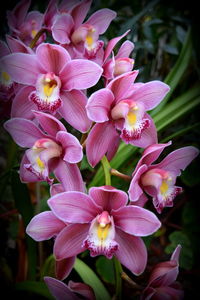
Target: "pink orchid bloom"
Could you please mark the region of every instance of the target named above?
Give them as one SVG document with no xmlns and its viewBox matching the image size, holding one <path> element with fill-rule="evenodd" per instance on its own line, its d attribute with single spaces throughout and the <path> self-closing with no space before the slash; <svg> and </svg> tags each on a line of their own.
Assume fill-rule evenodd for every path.
<svg viewBox="0 0 200 300">
<path fill-rule="evenodd" d="M 184 293 L 181 289 L 180 284 L 174 280 L 178 279 L 177 278 L 179 270 L 179 258 L 181 247 L 179 244 L 174 251 L 171 257 L 170 261 L 162 262 L 156 265 L 153 270 L 150 276 L 148 285 L 145 289 L 141 297 L 141 300 L 171 300 L 169 299 L 179 300 L 183 299 Z"/>
<path fill-rule="evenodd" d="M 92 121 L 97 122 L 92 129 L 89 134 L 86 145 L 86 148 L 88 160 L 91 166 L 95 166 L 106 153 L 109 160 L 113 157 L 117 149 L 119 141 L 120 140 L 118 131 L 122 132 L 120 136 L 124 142 L 140 147 L 145 148 L 152 144 L 157 143 L 157 134 L 153 119 L 145 112 L 156 107 L 162 100 L 169 90 L 169 86 L 160 81 L 153 81 L 146 83 L 133 83 L 138 74 L 138 71 L 133 71 L 119 76 L 110 82 L 107 87 L 99 90 L 91 95 L 86 106 L 88 116 Z"/>
<path fill-rule="evenodd" d="M 111 80 L 118 76 L 128 72 L 132 71 L 134 64 L 134 59 L 129 58 L 130 54 L 134 48 L 134 44 L 128 40 L 123 43 L 119 49 L 117 54 L 115 55 L 117 56 L 112 55 L 112 58 L 109 58 L 110 55 L 112 51 L 115 46 L 122 38 L 128 34 L 130 30 L 124 33 L 124 34 L 109 41 L 104 54 L 104 61 L 103 66 L 102 66 L 104 70 L 103 75 L 106 79 L 106 85 Z"/>
<path fill-rule="evenodd" d="M 15 7 L 12 11 L 8 11 L 7 13 L 8 23 L 11 33 L 11 35 L 18 38 L 22 41 L 27 45 L 29 45 L 38 32 L 42 27 L 43 19 L 43 14 L 37 11 L 32 11 L 28 13 L 28 10 L 30 6 L 31 2 L 32 1 L 26 0 L 21 0 Z M 44 33 L 40 38 L 37 43 L 37 45 L 42 42 L 45 38 L 45 37 Z"/>
<path fill-rule="evenodd" d="M 58 45 L 54 45 L 46 43 L 38 46 L 35 54 L 13 53 L 2 58 L 2 63 L 5 70 L 11 76 L 12 80 L 18 83 L 33 87 L 35 89 L 29 94 L 29 99 L 37 105 L 39 110 L 45 111 L 53 113 L 57 111 L 71 125 L 82 132 L 86 132 L 91 127 L 91 122 L 88 118 L 85 110 L 85 106 L 87 102 L 87 97 L 81 90 L 86 89 L 96 84 L 102 74 L 102 70 L 96 63 L 86 60 L 79 59 L 71 60 L 70 56 L 64 48 Z M 25 103 L 29 100 L 21 95 Z"/>
<path fill-rule="evenodd" d="M 146 265 L 147 255 L 146 248 L 140 236 L 146 236 L 152 234 L 160 227 L 160 223 L 156 216 L 151 212 L 140 207 L 134 206 L 127 206 L 128 198 L 126 193 L 109 186 L 94 187 L 89 190 L 89 195 L 79 192 L 66 192 L 57 194 L 49 199 L 48 203 L 54 215 L 63 222 L 68 223 L 68 225 L 60 231 L 55 240 L 54 247 L 54 254 L 57 260 L 61 260 L 70 257 L 74 256 L 88 249 L 91 256 L 104 255 L 110 260 L 114 254 L 121 262 L 125 266 L 135 274 L 138 275 L 143 272 Z"/>
<path fill-rule="evenodd" d="M 44 277 L 44 280 L 48 287 L 50 292 L 54 296 L 56 300 L 78 300 L 82 299 L 89 300 L 95 300 L 95 296 L 93 291 L 91 287 L 83 283 L 78 283 L 71 281 L 68 282 L 68 285 L 64 284 L 63 282 L 51 277 Z"/>
<path fill-rule="evenodd" d="M 26 150 L 25 154 L 22 159 L 20 170 L 20 177 L 23 182 L 32 182 L 45 180 L 51 184 L 53 180 L 49 178 L 50 171 L 54 171 L 56 177 L 59 179 L 61 170 L 69 172 L 66 176 L 69 178 L 72 177 L 77 173 L 78 173 L 76 163 L 81 161 L 83 155 L 82 151 L 82 147 L 79 142 L 78 139 L 71 134 L 67 132 L 63 124 L 51 115 L 44 113 L 34 111 L 35 117 L 41 128 L 37 127 L 34 122 L 21 118 L 12 118 L 5 123 L 5 129 L 9 132 L 16 143 L 20 146 L 29 148 L 31 149 Z M 76 180 L 80 181 L 80 175 Z"/>
<path fill-rule="evenodd" d="M 107 29 L 111 21 L 116 17 L 116 13 L 109 9 L 102 9 L 98 11 L 91 15 L 87 21 L 83 23 L 86 16 L 91 5 L 92 0 L 85 0 L 74 6 L 70 13 L 63 13 L 57 16 L 53 24 L 52 29 L 52 34 L 54 39 L 59 43 L 68 45 L 67 49 L 71 47 L 70 53 L 74 50 L 75 55 L 80 57 L 84 57 L 88 59 L 92 59 L 96 56 L 98 51 L 103 47 L 103 41 L 99 41 L 99 35 L 103 34 Z"/>
<path fill-rule="evenodd" d="M 152 165 L 152 164 L 159 156 L 165 147 L 170 145 L 171 142 L 164 144 L 155 144 L 150 146 L 146 148 L 133 173 L 132 176 L 133 177 L 128 191 L 130 199 L 133 202 L 131 203 L 143 206 L 147 199 L 147 198 L 144 192 L 153 197 L 153 203 L 158 213 L 161 213 L 164 207 L 169 207 L 173 206 L 173 201 L 177 194 L 181 193 L 183 188 L 175 186 L 176 178 L 181 175 L 181 170 L 184 170 L 199 153 L 199 151 L 197 148 L 190 146 L 184 147 L 174 151 L 167 155 L 160 163 Z"/>
</svg>

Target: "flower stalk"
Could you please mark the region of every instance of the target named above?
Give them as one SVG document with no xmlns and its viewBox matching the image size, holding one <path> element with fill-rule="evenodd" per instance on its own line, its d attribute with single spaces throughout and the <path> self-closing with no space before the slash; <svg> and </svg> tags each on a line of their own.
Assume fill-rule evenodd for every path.
<svg viewBox="0 0 200 300">
<path fill-rule="evenodd" d="M 110 173 L 111 167 L 106 156 L 104 155 L 101 161 L 103 167 L 105 178 L 105 184 L 107 185 L 111 185 L 111 175 Z"/>
</svg>

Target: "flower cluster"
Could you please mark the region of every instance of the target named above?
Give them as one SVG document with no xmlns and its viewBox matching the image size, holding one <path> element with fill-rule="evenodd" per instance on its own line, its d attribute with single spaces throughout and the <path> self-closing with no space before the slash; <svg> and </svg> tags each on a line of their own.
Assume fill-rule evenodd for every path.
<svg viewBox="0 0 200 300">
<path fill-rule="evenodd" d="M 114 11 L 104 8 L 87 17 L 92 1 L 88 0 L 57 1 L 51 0 L 44 14 L 36 11 L 29 11 L 30 1 L 22 0 L 7 14 L 10 34 L 6 36 L 6 41 L 0 41 L 0 72 L 1 76 L 0 93 L 2 102 L 10 102 L 9 117 L 4 126 L 17 145 L 26 149 L 20 165 L 20 178 L 23 183 L 45 181 L 50 185 L 51 198 L 47 202 L 50 210 L 39 213 L 30 222 L 26 230 L 27 234 L 37 241 L 55 238 L 53 251 L 56 261 L 56 279 L 46 277 L 45 281 L 53 295 L 58 299 L 62 299 L 63 293 L 71 299 L 78 299 L 77 293 L 88 299 L 94 299 L 93 292 L 85 284 L 71 282 L 68 286 L 58 280 L 65 279 L 73 267 L 77 255 L 88 249 L 91 256 L 103 255 L 109 259 L 114 256 L 136 276 L 144 272 L 147 262 L 147 250 L 141 237 L 153 234 L 160 228 L 161 223 L 155 213 L 143 207 L 148 199 L 152 199 L 156 212 L 161 213 L 164 208 L 173 206 L 173 200 L 183 189 L 175 185 L 176 179 L 198 154 L 198 150 L 192 146 L 183 147 L 167 155 L 162 161 L 155 163 L 161 153 L 171 142 L 159 144 L 156 127 L 152 118 L 148 113 L 162 101 L 170 89 L 168 85 L 158 80 L 150 81 L 145 83 L 136 81 L 139 71 L 133 70 L 134 61 L 130 56 L 134 46 L 131 41 L 126 40 L 115 55 L 113 49 L 130 31 L 105 43 L 101 38 L 116 15 Z M 78 163 L 82 161 L 84 150 L 90 165 L 94 168 L 105 156 L 110 161 L 115 155 L 121 141 L 145 149 L 133 172 L 128 194 L 110 185 L 107 181 L 104 186 L 90 188 L 87 192 Z M 172 285 L 178 274 L 178 254 L 174 253 L 171 261 L 157 267 L 151 277 L 148 285 L 142 295 L 142 299 L 149 299 L 157 293 L 157 299 L 161 299 L 162 293 L 175 294 L 177 298 L 182 296 L 182 292 L 174 292 Z M 67 130 L 69 124 L 77 132 L 83 133 L 85 140 L 80 140 Z M 174 275 L 169 278 L 165 268 L 171 268 Z M 89 94 L 90 87 L 96 87 L 96 91 Z M 52 43 L 47 42 L 49 35 L 53 39 Z"/>
</svg>

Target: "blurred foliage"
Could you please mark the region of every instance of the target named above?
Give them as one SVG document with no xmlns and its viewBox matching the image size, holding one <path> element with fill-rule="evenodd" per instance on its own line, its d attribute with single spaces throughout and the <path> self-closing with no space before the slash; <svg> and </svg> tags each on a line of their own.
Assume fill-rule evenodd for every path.
<svg viewBox="0 0 200 300">
<path fill-rule="evenodd" d="M 200 74 L 199 59 L 200 53 L 198 11 L 196 1 L 138 0 L 94 0 L 89 15 L 101 8 L 106 7 L 117 11 L 117 17 L 111 24 L 106 33 L 102 38 L 106 42 L 130 29 L 130 33 L 123 40 L 128 39 L 136 44 L 132 56 L 135 60 L 135 68 L 140 71 L 137 81 L 163 80 L 170 85 L 172 91 L 166 98 L 160 108 L 151 112 L 158 128 L 159 142 L 166 142 L 172 138 L 173 144 L 162 152 L 164 156 L 175 149 L 189 145 L 200 147 L 200 125 L 199 121 L 200 109 L 200 98 L 199 78 Z M 1 150 L 0 168 L 2 172 L 0 186 L 1 201 L 0 206 L 1 243 L 0 260 L 0 279 L 2 290 L 7 292 L 8 297 L 15 296 L 32 299 L 52 299 L 42 279 L 43 275 L 53 276 L 54 261 L 52 255 L 53 241 L 48 241 L 41 243 L 36 243 L 25 234 L 25 227 L 33 215 L 48 209 L 49 188 L 46 183 L 25 185 L 20 182 L 17 171 L 23 150 L 19 149 L 5 131 L 1 129 L 0 141 L 2 145 Z M 185 289 L 185 299 L 196 299 L 196 290 L 198 286 L 200 272 L 199 255 L 198 251 L 200 247 L 199 234 L 199 215 L 200 207 L 198 198 L 200 177 L 199 158 L 184 171 L 177 184 L 183 186 L 185 192 L 175 200 L 173 209 L 166 208 L 160 218 L 163 223 L 162 228 L 157 234 L 144 238 L 149 254 L 147 272 L 137 278 L 127 271 L 128 275 L 140 284 L 145 285 L 150 271 L 155 264 L 161 261 L 168 260 L 177 244 L 182 244 L 179 280 Z M 97 287 L 103 283 L 104 296 L 109 298 L 107 290 L 112 294 L 114 285 L 113 262 L 102 257 L 91 259 L 85 251 L 81 257 L 91 268 L 83 266 L 83 262 L 78 260 L 75 267 L 67 280 L 83 281 Z M 121 143 L 118 153 L 111 162 L 112 167 L 128 175 L 132 173 L 142 151 L 132 146 Z M 87 186 L 104 184 L 104 175 L 101 165 L 92 170 L 88 163 L 85 155 L 80 167 Z M 1 11 L 1 38 L 8 32 L 5 10 L 12 9 L 18 1 L 7 0 Z M 130 183 L 113 176 L 112 185 L 127 192 Z M 44 13 L 48 1 L 34 0 L 30 9 L 37 9 Z M 123 281 L 124 295 L 125 299 L 139 299 L 133 296 L 134 292 L 127 283 Z M 155 212 L 149 201 L 146 207 Z M 69 130 L 79 137 L 79 133 L 72 131 L 69 125 Z M 113 50 L 116 52 L 122 42 Z M 2 125 L 5 120 L 0 120 Z"/>
</svg>

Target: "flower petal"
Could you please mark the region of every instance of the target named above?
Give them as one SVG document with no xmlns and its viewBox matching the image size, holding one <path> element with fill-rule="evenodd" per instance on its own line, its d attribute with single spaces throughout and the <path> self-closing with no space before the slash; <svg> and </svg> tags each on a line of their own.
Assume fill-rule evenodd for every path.
<svg viewBox="0 0 200 300">
<path fill-rule="evenodd" d="M 101 187 L 94 187 L 90 188 L 89 192 L 89 196 L 93 199 L 96 204 L 101 207 L 103 211 L 111 211 L 112 209 L 116 210 L 126 205 L 128 201 L 128 197 L 126 193 L 111 186 L 103 186 Z"/>
<path fill-rule="evenodd" d="M 127 233 L 131 234 L 135 236 L 147 236 L 152 234 L 158 230 L 160 228 L 161 224 L 155 214 L 154 214 L 150 211 L 140 207 L 136 206 L 129 205 L 129 206 L 119 208 L 117 211 L 113 211 L 112 214 L 114 217 L 115 225 L 119 227 L 119 228 Z"/>
<path fill-rule="evenodd" d="M 131 99 L 132 100 L 136 102 L 142 102 L 144 106 L 146 111 L 155 108 L 163 99 L 170 89 L 168 85 L 160 81 L 152 81 L 147 83 L 146 83 L 139 88 L 132 94 Z"/>
<path fill-rule="evenodd" d="M 101 210 L 100 208 L 95 205 L 95 204 L 89 196 L 83 193 L 74 191 L 74 192 L 68 191 L 70 192 L 66 192 L 58 194 L 52 197 L 48 200 L 48 205 L 49 205 L 53 212 L 57 217 L 65 222 L 74 223 L 87 223 L 91 221 Z"/>
<path fill-rule="evenodd" d="M 106 122 L 103 123 L 97 124 L 96 123 L 90 132 L 87 139 L 86 144 L 86 150 L 88 161 L 92 167 L 96 166 L 96 165 L 102 158 L 106 153 L 112 145 L 110 144 L 112 143 L 114 138 L 119 136 L 115 129 L 112 123 Z"/>
<path fill-rule="evenodd" d="M 66 226 L 65 223 L 60 220 L 50 211 L 46 211 L 39 214 L 32 218 L 26 229 L 26 233 L 30 236 L 35 240 L 38 241 L 42 241 L 47 240 L 55 236 Z"/>
<path fill-rule="evenodd" d="M 11 109 L 11 116 L 12 118 L 17 117 L 19 117 L 31 120 L 34 118 L 34 114 L 33 114 L 32 110 L 37 109 L 37 106 L 31 101 L 29 101 L 29 97 L 30 93 L 34 91 L 34 88 L 30 86 L 26 86 L 22 88 L 18 91 L 18 92 L 13 100 L 12 106 Z"/>
<path fill-rule="evenodd" d="M 83 157 L 83 154 L 82 147 L 79 142 L 77 138 L 71 134 L 64 131 L 59 131 L 56 136 L 56 140 L 60 142 L 64 150 L 63 156 L 64 154 L 63 160 L 64 160 L 70 163 L 77 163 L 81 161 Z"/>
<path fill-rule="evenodd" d="M 195 147 L 191 146 L 187 146 L 179 149 L 172 152 L 168 155 L 158 164 L 154 165 L 157 168 L 163 169 L 167 171 L 171 171 L 172 172 L 178 176 L 181 174 L 181 170 L 184 170 L 191 162 L 194 159 L 198 156 L 199 152 L 199 150 Z"/>
<path fill-rule="evenodd" d="M 37 111 L 33 111 L 34 115 L 40 124 L 42 128 L 47 134 L 51 136 L 56 137 L 56 134 L 60 131 L 66 131 L 66 129 L 62 123 L 58 119 L 51 115 L 50 114 Z"/>
<path fill-rule="evenodd" d="M 108 89 L 104 88 L 99 90 L 98 91 L 93 93 L 88 100 L 88 102 L 86 106 L 87 114 L 90 120 L 100 123 L 107 121 L 108 121 L 110 116 L 109 116 L 111 108 L 111 106 L 114 100 L 114 96 L 112 92 Z"/>
<path fill-rule="evenodd" d="M 93 289 L 89 286 L 83 283 L 75 282 L 74 282 L 70 280 L 68 284 L 68 285 L 70 288 L 72 290 L 88 300 L 95 300 L 96 298 L 94 294 L 94 293 Z"/>
<path fill-rule="evenodd" d="M 95 85 L 99 80 L 103 71 L 103 70 L 100 66 L 93 62 L 88 60 L 82 59 L 73 59 L 73 60 L 67 63 L 62 70 L 60 74 L 60 77 L 62 81 L 62 89 L 70 91 L 74 89 L 83 90 L 81 89 L 86 89 Z"/>
<path fill-rule="evenodd" d="M 130 200 L 134 202 L 137 201 L 144 192 L 143 191 L 139 184 L 141 175 L 147 170 L 147 166 L 146 165 L 142 165 L 136 170 L 138 171 L 134 172 L 134 175 L 131 181 L 128 192 L 129 194 Z"/>
<path fill-rule="evenodd" d="M 115 254 L 117 258 L 120 262 L 134 274 L 136 275 L 140 275 L 144 270 L 146 266 L 147 260 L 147 251 L 144 243 L 141 238 L 137 237 L 135 237 L 124 232 L 117 228 L 116 229 L 116 234 L 115 241 L 119 244 L 119 248 L 116 252 Z"/>
<path fill-rule="evenodd" d="M 107 29 L 111 22 L 116 16 L 118 14 L 112 10 L 105 8 L 97 11 L 93 14 L 90 17 L 85 24 L 88 24 L 94 26 L 96 30 L 97 28 L 98 34 L 103 34 Z"/>
<path fill-rule="evenodd" d="M 90 224 L 74 224 L 67 226 L 60 232 L 56 238 L 54 245 L 54 254 L 57 260 L 61 260 L 65 258 L 69 258 L 70 257 L 75 256 L 84 251 L 85 249 L 82 245 L 87 236 L 89 230 Z"/>
<path fill-rule="evenodd" d="M 13 38 L 12 36 L 6 35 L 6 40 L 10 49 L 12 53 L 18 52 L 23 53 L 27 53 L 32 54 L 34 53 L 32 49 L 26 45 L 20 40 Z"/>
<path fill-rule="evenodd" d="M 83 22 L 90 8 L 92 1 L 93 0 L 83 0 L 74 7 L 71 12 L 71 17 L 72 15 L 75 25 L 75 29 L 79 27 Z"/>
<path fill-rule="evenodd" d="M 65 191 L 78 191 L 83 192 L 85 191 L 85 187 L 83 181 L 81 173 L 77 165 L 68 163 L 60 159 L 54 170 L 54 173 L 59 182 L 63 185 Z"/>
<path fill-rule="evenodd" d="M 67 300 L 65 299 L 72 300 L 79 300 L 79 299 L 70 289 L 67 285 L 63 283 L 63 282 L 51 277 L 46 277 L 48 276 L 44 277 L 44 280 L 47 285 L 49 290 L 54 297 L 55 299 L 60 300 Z"/>
<path fill-rule="evenodd" d="M 55 41 L 56 41 L 62 44 L 69 44 L 70 42 L 70 37 L 69 39 L 70 33 L 74 25 L 74 22 L 72 16 L 66 13 L 65 14 L 57 15 L 52 27 L 52 35 Z"/>
<path fill-rule="evenodd" d="M 46 43 L 43 43 L 37 47 L 36 54 L 38 60 L 43 67 L 46 71 L 47 72 L 52 72 L 56 74 L 54 75 L 58 75 L 61 70 L 71 59 L 71 58 L 67 50 L 62 47 L 58 45 Z"/>
<path fill-rule="evenodd" d="M 61 97 L 63 102 L 62 106 L 59 110 L 60 113 L 65 120 L 73 127 L 81 132 L 87 132 L 91 126 L 92 122 L 88 118 L 85 107 L 87 103 L 87 98 L 83 92 L 77 90 L 73 90 L 69 92 L 62 92 Z"/>
<path fill-rule="evenodd" d="M 15 82 L 27 85 L 35 86 L 38 76 L 40 73 L 45 72 L 39 64 L 36 55 L 27 54 L 23 53 L 13 53 L 2 58 L 1 61 L 3 70 L 8 73 Z"/>
<path fill-rule="evenodd" d="M 20 178 L 21 182 L 27 183 L 30 182 L 35 182 L 42 181 L 42 179 L 39 179 L 37 175 L 32 172 L 26 169 L 24 165 L 30 164 L 30 162 L 27 157 L 25 153 L 24 156 L 22 158 L 20 165 L 20 169 L 19 174 L 20 172 Z"/>
<path fill-rule="evenodd" d="M 130 41 L 128 40 L 124 42 L 119 49 L 119 50 L 116 56 L 115 55 L 116 60 L 118 58 L 122 58 L 129 57 L 130 53 L 132 52 L 134 48 L 134 44 Z"/>
<path fill-rule="evenodd" d="M 116 103 L 121 100 L 124 99 L 126 99 L 126 96 L 129 95 L 130 91 L 133 87 L 133 84 L 139 72 L 140 71 L 135 70 L 135 71 L 125 73 L 112 80 L 107 86 L 107 88 L 111 89 L 111 90 L 113 93 L 114 94 Z"/>
<path fill-rule="evenodd" d="M 56 277 L 60 280 L 64 280 L 70 273 L 71 272 L 75 262 L 76 256 L 74 256 L 62 260 L 56 261 L 55 262 L 55 267 Z"/>
<path fill-rule="evenodd" d="M 51 197 L 57 194 L 65 192 L 64 187 L 63 188 L 62 184 L 58 183 L 56 184 L 54 184 L 50 186 L 50 193 Z"/>
<path fill-rule="evenodd" d="M 32 121 L 21 118 L 13 118 L 4 123 L 4 127 L 10 134 L 14 140 L 19 146 L 24 147 L 32 147 L 34 144 L 36 140 L 47 137 L 42 132 Z"/>
</svg>

